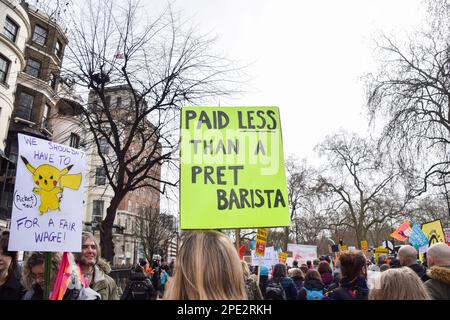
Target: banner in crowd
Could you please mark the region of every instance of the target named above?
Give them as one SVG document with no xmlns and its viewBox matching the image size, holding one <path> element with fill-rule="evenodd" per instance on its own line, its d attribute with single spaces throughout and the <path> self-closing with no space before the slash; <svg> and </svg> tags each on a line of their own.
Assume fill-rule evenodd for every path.
<svg viewBox="0 0 450 320">
<path fill-rule="evenodd" d="M 21 134 L 18 134 L 18 155 L 10 233 L 9 247 L 10 251 L 81 252 L 81 243 L 83 203 L 83 174 L 85 170 L 85 155 L 83 151 L 49 141 Z"/>
<path fill-rule="evenodd" d="M 443 229 L 445 236 L 446 242 L 449 246 L 450 244 L 450 228 L 445 228 Z"/>
<path fill-rule="evenodd" d="M 375 248 L 375 260 L 376 264 L 378 264 L 379 256 L 382 254 L 386 254 L 386 256 L 389 252 L 389 249 L 388 248 L 378 247 L 379 248 Z"/>
<path fill-rule="evenodd" d="M 423 224 L 422 226 L 422 230 L 425 234 L 427 237 L 429 241 L 429 246 L 433 245 L 435 243 L 445 243 L 446 241 L 445 235 L 442 226 L 441 222 L 439 219 Z"/>
<path fill-rule="evenodd" d="M 304 245 L 289 243 L 287 246 L 287 250 L 288 252 L 292 252 L 292 256 L 294 261 L 298 261 L 299 266 L 309 260 L 312 262 L 315 259 L 317 259 L 317 246 L 311 245 Z"/>
<path fill-rule="evenodd" d="M 271 247 L 266 247 L 265 250 L 265 254 L 263 257 L 257 256 L 254 250 L 252 250 L 252 261 L 251 265 L 254 266 L 258 266 L 260 260 L 261 264 L 259 265 L 268 267 L 269 269 L 274 265 L 278 263 L 278 255 L 273 246 Z"/>
<path fill-rule="evenodd" d="M 264 256 L 265 252 L 266 242 L 267 241 L 268 229 L 266 228 L 259 228 L 257 234 L 255 250 L 255 254 L 259 256 Z"/>
<path fill-rule="evenodd" d="M 361 243 L 361 251 L 365 253 L 369 252 L 368 251 L 368 244 L 366 240 L 362 240 Z"/>
<path fill-rule="evenodd" d="M 408 238 L 411 232 L 411 228 L 408 222 L 403 222 L 390 236 L 402 242 L 406 241 Z"/>
<path fill-rule="evenodd" d="M 414 223 L 413 225 L 411 234 L 409 238 L 409 243 L 417 250 L 422 253 L 426 252 L 428 248 L 429 241 L 427 237 L 420 227 L 419 228 L 418 224 Z"/>
<path fill-rule="evenodd" d="M 278 254 L 278 259 L 279 263 L 285 264 L 288 256 L 288 253 L 280 252 Z"/>
<path fill-rule="evenodd" d="M 180 153 L 181 157 L 180 190 L 180 219 L 181 229 L 253 228 L 286 226 L 290 224 L 279 109 L 275 107 L 183 107 L 181 114 L 181 132 Z"/>
</svg>

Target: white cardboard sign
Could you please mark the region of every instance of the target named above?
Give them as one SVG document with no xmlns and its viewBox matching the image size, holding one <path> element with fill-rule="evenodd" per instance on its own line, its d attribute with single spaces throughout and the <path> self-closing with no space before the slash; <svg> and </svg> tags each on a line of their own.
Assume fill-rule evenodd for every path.
<svg viewBox="0 0 450 320">
<path fill-rule="evenodd" d="M 19 147 L 10 231 L 9 250 L 13 251 L 76 252 L 81 252 L 82 217 L 83 209 L 83 189 L 85 165 L 85 155 L 83 151 L 49 141 L 29 136 L 18 134 L 18 143 Z"/>
</svg>

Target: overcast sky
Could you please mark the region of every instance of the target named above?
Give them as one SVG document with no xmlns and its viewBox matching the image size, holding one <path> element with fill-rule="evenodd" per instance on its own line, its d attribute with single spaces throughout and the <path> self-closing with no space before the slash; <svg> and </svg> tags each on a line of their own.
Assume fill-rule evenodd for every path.
<svg viewBox="0 0 450 320">
<path fill-rule="evenodd" d="M 199 32 L 218 36 L 217 50 L 224 52 L 231 58 L 250 65 L 246 71 L 251 81 L 252 91 L 232 100 L 211 101 L 211 105 L 228 105 L 241 106 L 274 105 L 280 107 L 285 157 L 293 155 L 299 158 L 306 158 L 311 165 L 318 165 L 320 161 L 313 150 L 314 146 L 322 141 L 326 136 L 342 129 L 368 136 L 370 131 L 365 110 L 365 95 L 362 77 L 377 68 L 374 41 L 381 32 L 400 38 L 406 32 L 412 31 L 423 19 L 425 11 L 421 0 L 323 0 L 319 1 L 289 0 L 181 0 L 173 3 L 174 8 L 198 26 Z M 164 7 L 168 2 L 161 0 L 153 0 L 151 5 L 155 9 Z M 164 198 L 161 207 L 172 206 Z"/>
<path fill-rule="evenodd" d="M 253 91 L 231 100 L 211 101 L 216 104 L 242 106 L 269 105 L 280 106 L 285 156 L 293 154 L 300 158 L 307 157 L 312 160 L 314 146 L 326 136 L 342 128 L 363 134 L 367 133 L 367 123 L 364 106 L 364 87 L 360 77 L 376 67 L 373 52 L 375 36 L 380 30 L 397 35 L 402 30 L 410 30 L 422 19 L 423 9 L 419 10 L 421 0 L 330 0 L 314 1 L 292 0 L 189 0 L 173 2 L 175 9 L 181 10 L 184 18 L 190 18 L 199 28 L 200 32 L 218 35 L 217 49 L 244 64 L 251 63 L 246 71 L 251 80 Z M 152 1 L 163 8 L 167 1 Z"/>
</svg>

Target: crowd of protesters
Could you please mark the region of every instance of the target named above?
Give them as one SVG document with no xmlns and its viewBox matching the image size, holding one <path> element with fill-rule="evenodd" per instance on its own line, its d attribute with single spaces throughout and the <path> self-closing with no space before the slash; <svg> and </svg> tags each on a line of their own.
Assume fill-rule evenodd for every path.
<svg viewBox="0 0 450 320">
<path fill-rule="evenodd" d="M 154 260 L 151 264 L 143 258 L 133 269 L 129 280 L 123 292 L 108 274 L 111 270 L 109 264 L 101 258 L 100 248 L 94 236 L 86 231 L 82 236 L 82 249 L 80 253 L 74 253 L 73 258 L 79 268 L 82 280 L 81 290 L 74 290 L 64 295 L 64 299 L 88 300 L 92 299 L 107 300 L 154 300 L 158 299 L 179 300 L 385 300 L 450 300 L 450 246 L 444 243 L 434 244 L 428 249 L 424 263 L 418 260 L 418 252 L 413 246 L 405 245 L 400 248 L 396 257 L 379 256 L 377 263 L 368 258 L 360 251 L 342 251 L 335 260 L 326 255 L 300 265 L 295 260 L 292 267 L 280 263 L 269 268 L 265 266 L 253 267 L 242 260 L 228 237 L 218 231 L 191 231 L 185 235 L 175 263 L 170 265 Z M 17 259 L 19 254 L 8 250 L 8 232 L 3 232 L 0 241 L 0 300 L 44 300 L 45 256 L 42 252 L 30 252 L 19 269 Z M 51 261 L 49 287 L 53 289 L 61 260 L 61 255 L 53 253 Z"/>
</svg>

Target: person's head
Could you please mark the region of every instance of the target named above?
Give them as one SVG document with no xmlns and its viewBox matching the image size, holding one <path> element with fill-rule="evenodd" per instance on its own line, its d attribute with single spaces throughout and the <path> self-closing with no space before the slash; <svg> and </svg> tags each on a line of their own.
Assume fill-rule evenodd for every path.
<svg viewBox="0 0 450 320">
<path fill-rule="evenodd" d="M 21 280 L 23 285 L 27 290 L 31 289 L 33 284 L 36 284 L 43 288 L 44 285 L 45 257 L 44 253 L 40 252 L 32 252 L 26 259 L 23 266 L 22 273 L 22 278 Z M 53 253 L 51 263 L 50 284 L 53 284 L 56 278 L 56 277 L 61 259 L 61 255 L 57 253 Z"/>
<path fill-rule="evenodd" d="M 390 260 L 389 264 L 390 268 L 400 268 L 401 266 L 399 259 L 394 258 Z"/>
<path fill-rule="evenodd" d="M 306 274 L 308 270 L 308 266 L 306 264 L 302 264 L 300 267 L 300 270 L 305 274 Z"/>
<path fill-rule="evenodd" d="M 410 266 L 416 264 L 417 258 L 417 251 L 413 246 L 409 245 L 402 245 L 398 252 L 398 258 L 400 262 L 401 266 Z"/>
<path fill-rule="evenodd" d="M 386 263 L 388 258 L 387 255 L 383 254 L 381 254 L 380 256 L 379 254 L 378 262 L 378 266 L 382 266 L 381 265 Z"/>
<path fill-rule="evenodd" d="M 325 256 L 324 259 L 324 260 L 330 264 L 331 264 L 331 260 L 329 256 Z"/>
<path fill-rule="evenodd" d="M 293 263 L 293 268 L 298 268 L 298 261 L 294 260 Z"/>
<path fill-rule="evenodd" d="M 380 272 L 383 272 L 391 268 L 390 267 L 388 264 L 384 264 L 379 267 Z"/>
<path fill-rule="evenodd" d="M 317 269 L 320 262 L 320 260 L 318 259 L 314 259 L 313 261 L 313 265 L 315 269 Z"/>
<path fill-rule="evenodd" d="M 413 270 L 408 267 L 404 267 L 400 268 L 388 269 L 379 276 L 374 289 L 370 290 L 369 296 L 369 300 L 430 300 L 430 297 L 422 281 Z"/>
<path fill-rule="evenodd" d="M 139 265 L 144 268 L 147 266 L 147 260 L 142 258 L 139 260 Z"/>
<path fill-rule="evenodd" d="M 297 268 L 291 268 L 289 271 L 289 277 L 290 277 L 295 280 L 299 280 L 304 281 L 304 274 L 301 269 Z"/>
<path fill-rule="evenodd" d="M 310 269 L 312 266 L 312 262 L 309 260 L 307 260 L 306 263 L 308 268 Z"/>
<path fill-rule="evenodd" d="M 175 264 L 175 271 L 173 276 L 167 284 L 164 299 L 173 300 L 242 300 L 247 298 L 244 281 L 242 267 L 238 253 L 229 239 L 223 234 L 219 232 L 210 230 L 205 230 L 201 231 L 189 231 L 184 237 Z"/>
<path fill-rule="evenodd" d="M 248 278 L 250 275 L 251 274 L 250 269 L 246 261 L 241 260 L 241 264 L 243 272 L 244 278 Z"/>
<path fill-rule="evenodd" d="M 319 274 L 329 273 L 333 273 L 332 272 L 330 265 L 327 261 L 320 261 L 317 271 L 319 272 Z"/>
<path fill-rule="evenodd" d="M 305 282 L 307 281 L 316 280 L 322 282 L 322 279 L 318 271 L 314 270 L 308 270 L 308 271 L 305 276 Z"/>
<path fill-rule="evenodd" d="M 0 280 L 7 280 L 15 275 L 15 271 L 17 266 L 17 259 L 18 253 L 15 251 L 9 251 L 8 249 L 9 235 L 9 231 L 4 231 L 1 236 L 0 241 Z M 1 278 L 4 277 L 4 279 Z"/>
<path fill-rule="evenodd" d="M 264 276 L 267 277 L 269 275 L 270 271 L 270 269 L 266 266 L 261 266 L 260 275 L 260 276 Z M 257 268 L 256 271 L 257 273 Z"/>
<path fill-rule="evenodd" d="M 445 243 L 436 243 L 429 248 L 427 252 L 427 261 L 428 267 L 436 266 L 447 267 L 445 266 L 450 266 L 450 246 L 449 246 Z"/>
<path fill-rule="evenodd" d="M 275 278 L 282 277 L 286 277 L 287 273 L 286 266 L 283 264 L 278 263 L 278 264 L 275 265 L 273 271 L 273 277 L 277 277 Z"/>
<path fill-rule="evenodd" d="M 359 251 L 347 251 L 341 253 L 339 257 L 340 267 L 342 278 L 347 278 L 349 282 L 351 282 L 362 276 L 362 277 L 367 278 L 367 274 L 366 259 L 363 254 Z"/>
<path fill-rule="evenodd" d="M 137 264 L 134 269 L 134 272 L 137 273 L 144 273 L 144 268 L 139 264 Z"/>
<path fill-rule="evenodd" d="M 98 261 L 101 255 L 100 248 L 97 241 L 92 233 L 88 232 L 82 232 L 82 249 L 81 253 L 74 254 L 76 261 L 79 262 L 82 267 L 93 267 Z"/>
</svg>

